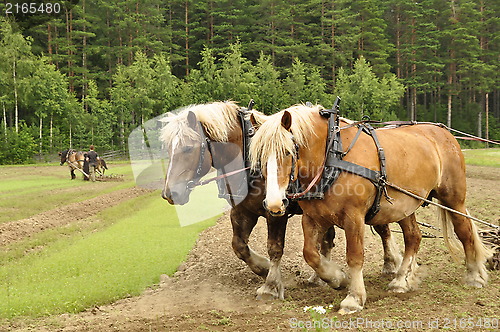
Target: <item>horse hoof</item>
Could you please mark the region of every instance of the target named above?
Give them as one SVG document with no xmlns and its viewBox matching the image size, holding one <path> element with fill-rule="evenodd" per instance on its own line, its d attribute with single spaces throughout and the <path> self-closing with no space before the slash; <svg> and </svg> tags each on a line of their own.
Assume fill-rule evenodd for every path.
<svg viewBox="0 0 500 332">
<path fill-rule="evenodd" d="M 328 284 L 320 278 L 317 274 L 318 273 L 314 273 L 307 279 L 308 283 L 312 285 L 324 287 L 329 285 Z"/>
<path fill-rule="evenodd" d="M 478 288 L 482 288 L 484 287 L 484 283 L 480 281 L 474 280 L 470 280 L 466 282 L 467 285 L 471 287 Z"/>
<path fill-rule="evenodd" d="M 359 311 L 361 311 L 361 309 L 358 310 L 350 308 L 341 308 L 338 312 L 339 315 L 347 315 L 355 313 Z"/>
<path fill-rule="evenodd" d="M 384 265 L 383 269 L 382 270 L 382 275 L 392 276 L 396 274 L 398 270 L 397 266 L 393 264 L 388 264 L 390 265 Z"/>
<path fill-rule="evenodd" d="M 408 292 L 410 288 L 408 284 L 405 282 L 401 282 L 400 280 L 396 279 L 395 279 L 391 281 L 388 286 L 390 292 L 397 293 L 404 293 Z"/>
<path fill-rule="evenodd" d="M 284 300 L 284 291 L 283 287 L 276 286 L 275 288 L 266 286 L 268 285 L 263 285 L 257 290 L 257 294 L 256 299 L 259 300 L 274 300 L 278 299 L 280 300 Z"/>
<path fill-rule="evenodd" d="M 350 314 L 361 311 L 363 308 L 363 306 L 359 304 L 357 300 L 353 297 L 349 295 L 341 302 L 339 311 L 337 312 L 341 315 L 345 315 Z"/>
<path fill-rule="evenodd" d="M 472 274 L 467 274 L 465 277 L 465 284 L 472 287 L 479 288 L 486 286 L 487 282 L 487 275 L 485 276 L 480 275 L 479 273 L 475 274 L 471 273 Z"/>
<path fill-rule="evenodd" d="M 392 287 L 394 288 L 390 288 L 389 291 L 395 293 L 406 293 L 408 290 L 402 287 Z"/>
</svg>

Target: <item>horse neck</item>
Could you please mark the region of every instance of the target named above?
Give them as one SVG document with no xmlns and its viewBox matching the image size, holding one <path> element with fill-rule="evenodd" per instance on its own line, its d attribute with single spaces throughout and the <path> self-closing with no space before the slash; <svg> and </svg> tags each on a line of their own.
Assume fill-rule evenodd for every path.
<svg viewBox="0 0 500 332">
<path fill-rule="evenodd" d="M 242 146 L 243 142 L 242 135 L 242 129 L 239 123 L 228 134 L 228 138 L 227 142 L 217 142 L 211 140 L 212 152 L 213 164 L 215 168 L 225 168 L 226 171 L 228 171 L 227 166 L 235 169 L 239 167 L 243 167 L 241 163 L 235 161 L 241 160 L 242 150 Z"/>
<path fill-rule="evenodd" d="M 318 115 L 313 124 L 311 124 L 314 129 L 314 136 L 309 139 L 307 146 L 299 146 L 297 165 L 299 168 L 299 176 L 306 182 L 310 182 L 320 170 L 325 160 L 326 154 L 325 152 L 327 143 L 328 122 L 322 117 Z"/>
</svg>

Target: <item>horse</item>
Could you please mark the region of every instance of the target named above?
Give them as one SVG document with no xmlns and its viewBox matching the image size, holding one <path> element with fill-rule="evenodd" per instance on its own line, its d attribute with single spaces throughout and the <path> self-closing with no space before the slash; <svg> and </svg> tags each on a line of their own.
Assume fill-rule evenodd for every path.
<svg viewBox="0 0 500 332">
<path fill-rule="evenodd" d="M 107 164 L 103 158 L 99 157 L 97 158 L 98 162 L 96 169 L 98 173 L 102 176 L 104 175 L 105 170 L 108 170 Z"/>
<path fill-rule="evenodd" d="M 107 167 L 107 165 L 104 159 L 100 157 L 97 157 L 97 159 L 96 172 L 100 175 L 98 176 L 103 176 L 105 171 L 105 170 L 109 169 Z"/>
<path fill-rule="evenodd" d="M 373 182 L 353 171 L 341 170 L 335 182 L 324 194 L 324 199 L 300 200 L 299 204 L 303 211 L 302 224 L 304 235 L 303 255 L 306 261 L 324 281 L 335 286 L 342 282 L 348 286 L 348 294 L 340 303 L 339 314 L 348 314 L 362 310 L 366 300 L 366 292 L 363 279 L 364 250 L 363 243 L 365 224 L 379 226 L 397 222 L 403 230 L 405 248 L 403 260 L 394 278 L 389 284 L 389 289 L 395 292 L 407 292 L 415 287 L 418 279 L 415 273 L 417 268 L 416 256 L 422 237 L 415 218 L 415 210 L 424 203 L 390 186 L 383 186 L 378 212 L 369 219 L 367 214 L 377 201 L 378 188 Z M 467 214 L 465 204 L 466 188 L 465 163 L 459 144 L 449 131 L 435 124 L 417 124 L 375 130 L 376 139 L 346 120 L 340 119 L 333 131 L 339 135 L 342 146 L 350 146 L 346 151 L 341 151 L 344 161 L 350 165 L 359 165 L 367 172 L 380 172 L 384 168 L 388 183 L 395 184 L 421 197 L 436 198 L 442 205 Z M 320 105 L 295 105 L 271 116 L 263 123 L 253 138 L 250 147 L 251 168 L 261 167 L 266 183 L 266 204 L 268 211 L 278 215 L 283 211 L 290 179 L 297 178 L 301 186 L 310 188 L 315 184 L 326 163 L 327 139 L 329 128 L 328 120 L 319 113 L 326 110 Z M 493 252 L 482 243 L 475 225 L 469 218 L 439 209 L 445 243 L 453 256 L 457 261 L 463 247 L 466 268 L 465 283 L 478 288 L 486 286 L 488 278 L 485 263 Z M 340 271 L 337 265 L 319 252 L 315 243 L 333 224 L 345 230 L 347 277 Z M 453 236 L 451 227 L 460 241 Z M 379 152 L 384 149 L 385 156 Z"/>
<path fill-rule="evenodd" d="M 77 168 L 81 170 L 83 169 L 84 163 L 84 153 L 80 151 L 77 151 L 73 149 L 70 149 L 59 152 L 60 159 L 60 163 L 61 167 L 66 161 L 68 164 L 68 166 L 70 170 L 71 178 L 72 180 L 76 178 L 76 176 L 74 172 Z"/>
<path fill-rule="evenodd" d="M 161 139 L 170 153 L 170 163 L 166 174 L 162 197 L 170 203 L 182 205 L 187 203 L 194 183 L 209 172 L 212 166 L 223 172 L 230 172 L 244 167 L 244 141 L 247 134 L 240 111 L 243 111 L 238 104 L 231 101 L 190 105 L 177 115 L 164 118 L 167 123 L 162 130 Z M 257 290 L 257 298 L 275 298 L 284 299 L 284 288 L 281 280 L 280 263 L 283 252 L 285 233 L 288 216 L 272 217 L 262 206 L 264 184 L 261 177 L 249 174 L 245 171 L 231 176 L 245 186 L 243 193 L 247 195 L 236 202 L 234 198 L 236 193 L 230 193 L 226 197 L 231 206 L 230 217 L 233 232 L 232 247 L 237 257 L 245 262 L 254 273 L 265 279 L 265 283 Z M 248 245 L 249 237 L 260 216 L 266 218 L 268 230 L 268 249 L 269 259 L 253 251 Z M 260 124 L 267 116 L 255 110 L 248 110 Z M 221 186 L 223 191 L 228 189 L 226 183 Z M 241 160 L 235 164 L 232 160 Z"/>
<path fill-rule="evenodd" d="M 167 172 L 162 197 L 172 204 L 187 204 L 194 183 L 208 172 L 211 166 L 228 174 L 241 168 L 248 160 L 246 154 L 248 133 L 257 129 L 268 117 L 256 110 L 244 111 L 234 102 L 228 101 L 189 106 L 176 116 L 171 115 L 165 118 L 167 124 L 162 130 L 161 138 L 170 152 L 170 162 Z M 284 299 L 284 287 L 281 279 L 280 262 L 283 253 L 286 227 L 289 213 L 294 212 L 299 215 L 301 211 L 294 211 L 290 205 L 282 215 L 272 215 L 263 206 L 265 186 L 262 176 L 256 172 L 247 175 L 250 179 L 240 178 L 236 180 L 242 183 L 248 192 L 242 200 L 235 202 L 229 194 L 227 198 L 232 207 L 230 216 L 233 232 L 232 247 L 237 257 L 244 261 L 254 273 L 264 278 L 265 282 L 257 291 L 257 298 L 273 298 Z M 268 259 L 254 252 L 248 245 L 248 239 L 260 216 L 267 220 L 268 236 Z M 386 251 L 384 267 L 389 273 L 395 270 L 401 259 L 389 234 L 385 232 L 382 238 Z M 333 247 L 335 232 L 332 226 L 318 241 L 318 246 L 324 256 L 328 256 Z M 230 163 L 239 155 L 243 164 L 235 165 Z M 315 274 L 308 280 L 315 284 L 319 279 Z M 249 114 L 253 125 L 244 124 Z"/>
</svg>

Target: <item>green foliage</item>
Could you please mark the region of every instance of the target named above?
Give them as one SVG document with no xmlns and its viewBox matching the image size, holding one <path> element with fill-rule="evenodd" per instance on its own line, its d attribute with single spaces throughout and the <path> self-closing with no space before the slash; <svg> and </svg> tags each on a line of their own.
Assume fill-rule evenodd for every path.
<svg viewBox="0 0 500 332">
<path fill-rule="evenodd" d="M 31 135 L 30 130 L 24 123 L 20 123 L 19 132 L 16 133 L 14 128 L 9 128 L 2 138 L 0 138 L 0 164 L 25 164 L 33 161 L 33 157 L 36 152 L 37 145 L 36 145 L 34 137 Z"/>
<path fill-rule="evenodd" d="M 252 98 L 256 101 L 256 108 L 271 113 L 300 102 L 311 101 L 329 105 L 339 93 L 348 116 L 355 118 L 365 114 L 384 119 L 395 118 L 447 122 L 449 112 L 452 127 L 471 132 L 486 132 L 485 115 L 488 110 L 491 125 L 488 129 L 490 138 L 500 139 L 495 125 L 500 117 L 500 89 L 498 57 L 500 53 L 499 1 L 445 1 L 425 0 L 418 2 L 408 0 L 362 1 L 339 0 L 328 2 L 316 0 L 300 1 L 275 0 L 260 2 L 244 0 L 186 1 L 174 0 L 167 3 L 157 0 L 136 1 L 128 0 L 86 0 L 75 5 L 69 13 L 37 25 L 28 20 L 19 24 L 0 18 L 0 104 L 2 131 L 7 127 L 18 128 L 22 120 L 31 128 L 40 152 L 48 153 L 70 146 L 87 146 L 92 142 L 104 149 L 125 148 L 128 133 L 145 120 L 187 104 L 232 99 L 244 105 Z M 354 67 L 361 56 L 372 65 L 367 77 L 353 75 L 362 69 Z M 405 86 L 402 94 L 400 86 L 390 72 Z M 356 84 L 362 87 L 358 94 Z"/>
<path fill-rule="evenodd" d="M 342 111 L 349 117 L 353 119 L 359 119 L 366 115 L 375 120 L 392 120 L 396 119 L 393 109 L 397 105 L 404 92 L 404 87 L 396 78 L 393 74 L 389 74 L 380 79 L 374 74 L 371 67 L 362 56 L 355 64 L 352 75 L 342 68 L 340 69 L 335 90 L 335 94 L 341 96 L 342 100 Z"/>
</svg>

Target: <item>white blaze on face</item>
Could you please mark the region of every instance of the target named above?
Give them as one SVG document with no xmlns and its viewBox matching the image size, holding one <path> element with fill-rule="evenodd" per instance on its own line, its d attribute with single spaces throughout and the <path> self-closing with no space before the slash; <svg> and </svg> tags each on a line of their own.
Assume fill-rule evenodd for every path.
<svg viewBox="0 0 500 332">
<path fill-rule="evenodd" d="M 170 155 L 170 160 L 167 172 L 165 183 L 165 185 L 168 183 L 170 176 L 171 171 L 173 164 L 172 158 L 174 154 L 176 148 L 179 143 L 179 139 L 178 137 L 174 137 L 174 138 L 172 141 L 172 147 Z"/>
<path fill-rule="evenodd" d="M 284 190 L 281 190 L 278 183 L 278 170 L 277 159 L 275 153 L 272 153 L 268 159 L 266 168 L 267 172 L 266 187 L 266 196 L 267 206 L 269 210 L 273 212 L 277 212 L 281 210 L 282 206 L 282 201 L 284 197 Z"/>
</svg>

